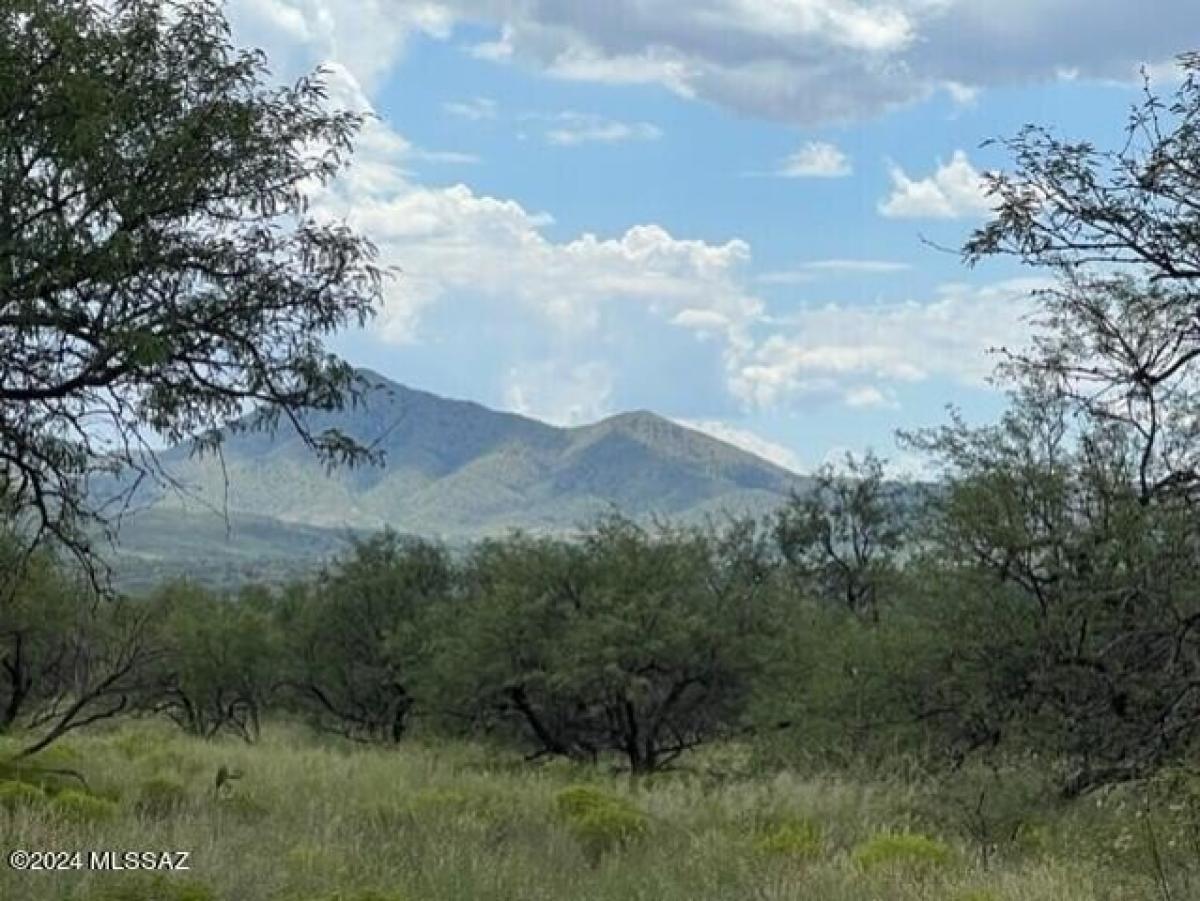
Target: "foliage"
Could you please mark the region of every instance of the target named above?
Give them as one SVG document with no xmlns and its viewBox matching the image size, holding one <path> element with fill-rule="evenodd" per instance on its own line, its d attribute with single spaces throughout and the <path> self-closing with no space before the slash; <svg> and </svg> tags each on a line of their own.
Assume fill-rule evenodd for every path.
<svg viewBox="0 0 1200 901">
<path fill-rule="evenodd" d="M 386 532 L 354 544 L 352 552 L 334 565 L 306 595 L 300 596 L 284 614 L 291 626 L 289 684 L 300 707 L 317 728 L 361 740 L 397 742 L 405 735 L 415 702 L 414 675 L 425 663 L 433 640 L 427 615 L 434 604 L 448 601 L 454 577 L 446 550 L 439 545 Z"/>
<path fill-rule="evenodd" d="M 794 577 L 815 596 L 844 607 L 856 615 L 877 622 L 880 606 L 895 575 L 897 556 L 902 544 L 904 509 L 900 485 L 884 479 L 884 462 L 870 451 L 862 458 L 847 454 L 842 472 L 827 464 L 817 469 L 812 486 L 803 494 L 793 493 L 789 504 L 776 514 L 774 524 L 775 539 Z"/>
<path fill-rule="evenodd" d="M 47 795 L 37 786 L 20 781 L 6 780 L 0 782 L 0 808 L 12 812 L 23 807 L 39 805 L 45 801 Z"/>
<path fill-rule="evenodd" d="M 892 868 L 922 871 L 929 871 L 945 868 L 954 858 L 950 848 L 942 842 L 921 834 L 904 832 L 890 832 L 874 836 L 856 847 L 851 854 L 856 864 L 867 871 Z"/>
<path fill-rule="evenodd" d="M 371 316 L 379 299 L 381 278 L 369 241 L 308 208 L 315 191 L 329 183 L 346 162 L 361 115 L 330 110 L 323 73 L 274 88 L 262 53 L 234 48 L 220 2 L 213 0 L 26 0 L 0 12 L 0 328 L 0 462 L 0 495 L 13 515 L 32 520 L 36 538 L 51 536 L 90 566 L 96 561 L 87 526 L 111 524 L 115 500 L 158 478 L 154 445 L 195 439 L 208 449 L 220 442 L 219 428 L 272 429 L 283 415 L 327 461 L 362 459 L 365 449 L 338 432 L 317 432 L 301 418 L 304 410 L 341 408 L 356 381 L 351 368 L 327 354 L 322 337 Z M 101 485 L 106 474 L 121 474 L 123 481 Z M 261 405 L 259 415 L 242 416 L 251 404 Z"/>
<path fill-rule="evenodd" d="M 815 823 L 809 820 L 786 820 L 774 823 L 757 837 L 754 844 L 756 849 L 765 853 L 803 859 L 812 859 L 821 856 L 825 849 L 825 843 L 821 828 Z"/>
<path fill-rule="evenodd" d="M 261 712 L 268 702 L 278 671 L 275 656 L 278 652 L 269 611 L 257 610 L 248 603 L 231 603 L 199 587 L 184 582 L 163 587 L 149 603 L 154 611 L 155 639 L 162 652 L 148 677 L 154 684 L 147 703 L 154 712 L 167 715 L 184 730 L 207 739 L 227 731 L 251 742 L 258 734 Z"/>
<path fill-rule="evenodd" d="M 648 829 L 648 821 L 645 815 L 625 799 L 604 792 L 591 786 L 573 786 L 561 790 L 555 797 L 555 809 L 579 843 L 587 858 L 595 864 L 605 854 L 618 849 L 643 836 Z"/>
<path fill-rule="evenodd" d="M 758 539 L 720 544 L 698 530 L 646 530 L 629 521 L 612 516 L 591 527 L 576 543 L 519 536 L 480 545 L 467 563 L 465 602 L 450 609 L 439 673 L 442 696 L 473 721 L 519 730 L 537 753 L 594 760 L 606 751 L 622 755 L 633 773 L 654 772 L 736 724 L 761 663 L 756 640 L 769 632 L 771 595 L 756 560 L 765 552 Z"/>
<path fill-rule="evenodd" d="M 102 822 L 113 818 L 117 813 L 117 806 L 113 801 L 74 789 L 65 789 L 51 799 L 49 807 L 58 816 L 72 821 L 84 823 Z"/>
</svg>

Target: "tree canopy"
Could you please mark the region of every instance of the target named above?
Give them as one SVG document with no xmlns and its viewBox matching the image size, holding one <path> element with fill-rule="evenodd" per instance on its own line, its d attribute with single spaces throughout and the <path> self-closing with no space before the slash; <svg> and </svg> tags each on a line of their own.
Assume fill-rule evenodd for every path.
<svg viewBox="0 0 1200 901">
<path fill-rule="evenodd" d="M 362 116 L 330 109 L 321 71 L 287 86 L 275 86 L 262 53 L 235 48 L 219 3 L 214 0 L 17 0 L 0 10 L 0 497 L 9 513 L 39 538 L 52 537 L 90 564 L 94 560 L 88 534 L 111 521 L 113 511 L 139 477 L 165 478 L 155 462 L 156 447 L 193 440 L 201 451 L 217 446 L 226 427 L 272 429 L 285 417 L 329 463 L 360 460 L 367 450 L 339 432 L 314 433 L 303 416 L 305 409 L 335 409 L 354 396 L 355 372 L 327 351 L 323 338 L 338 329 L 368 320 L 378 305 L 383 277 L 370 242 L 343 223 L 316 216 L 309 208 L 310 191 L 333 178 L 346 163 Z M 99 475 L 124 474 L 111 497 L 98 490 Z"/>
</svg>

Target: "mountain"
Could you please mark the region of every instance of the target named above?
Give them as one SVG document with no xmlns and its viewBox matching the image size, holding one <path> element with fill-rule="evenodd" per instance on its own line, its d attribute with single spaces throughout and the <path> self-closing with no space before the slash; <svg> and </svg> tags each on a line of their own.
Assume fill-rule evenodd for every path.
<svg viewBox="0 0 1200 901">
<path fill-rule="evenodd" d="M 228 511 L 235 559 L 260 552 L 284 561 L 298 547 L 300 556 L 339 546 L 348 532 L 387 527 L 459 542 L 518 528 L 539 532 L 568 532 L 598 514 L 613 509 L 634 517 L 661 516 L 688 521 L 722 513 L 761 512 L 778 505 L 803 478 L 738 448 L 645 411 L 620 414 L 583 427 L 565 428 L 400 386 L 370 372 L 362 373 L 371 385 L 365 406 L 312 416 L 309 425 L 317 431 L 333 427 L 384 452 L 385 465 L 325 470 L 295 432 L 230 434 L 219 458 L 192 458 L 184 447 L 163 453 L 163 467 L 188 490 L 183 494 L 153 489 L 141 493 L 129 528 L 122 529 L 121 550 L 127 556 L 158 560 L 170 555 L 172 533 L 201 535 L 205 550 L 219 549 L 227 524 L 214 511 Z"/>
</svg>

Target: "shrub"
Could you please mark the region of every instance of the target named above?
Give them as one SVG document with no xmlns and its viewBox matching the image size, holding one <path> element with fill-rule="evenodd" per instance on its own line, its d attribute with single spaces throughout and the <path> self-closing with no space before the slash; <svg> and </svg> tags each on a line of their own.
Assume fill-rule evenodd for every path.
<svg viewBox="0 0 1200 901">
<path fill-rule="evenodd" d="M 156 817 L 167 816 L 175 813 L 187 804 L 189 797 L 186 788 L 179 782 L 164 778 L 154 778 L 144 782 L 140 785 L 134 807 L 139 814 Z"/>
<path fill-rule="evenodd" d="M 913 870 L 931 870 L 941 868 L 949 864 L 953 857 L 951 849 L 944 843 L 923 835 L 914 833 L 885 833 L 871 838 L 854 849 L 852 856 L 857 865 L 866 871 L 887 868 L 899 868 Z"/>
<path fill-rule="evenodd" d="M 649 826 L 645 814 L 623 799 L 586 786 L 573 786 L 559 792 L 555 799 L 556 810 L 580 845 L 589 861 L 595 865 L 604 854 L 624 846 L 645 834 Z"/>
<path fill-rule="evenodd" d="M 34 785 L 19 781 L 8 780 L 0 782 L 0 808 L 10 812 L 35 806 L 45 801 L 46 795 L 42 789 Z"/>
<path fill-rule="evenodd" d="M 336 891 L 330 895 L 326 895 L 312 901 L 406 901 L 404 896 L 395 892 L 383 892 L 369 889 L 354 891 Z"/>
<path fill-rule="evenodd" d="M 195 880 L 157 875 L 146 877 L 138 875 L 127 880 L 115 881 L 103 881 L 88 897 L 89 901 L 218 901 L 216 893 L 204 883 Z"/>
<path fill-rule="evenodd" d="M 81 823 L 99 822 L 111 818 L 116 812 L 117 808 L 114 802 L 85 792 L 73 789 L 65 789 L 51 800 L 50 805 L 57 815 L 66 820 Z"/>
<path fill-rule="evenodd" d="M 806 820 L 779 822 L 763 832 L 755 842 L 756 850 L 766 853 L 809 859 L 820 857 L 824 850 L 824 842 L 822 832 L 818 825 Z"/>
</svg>

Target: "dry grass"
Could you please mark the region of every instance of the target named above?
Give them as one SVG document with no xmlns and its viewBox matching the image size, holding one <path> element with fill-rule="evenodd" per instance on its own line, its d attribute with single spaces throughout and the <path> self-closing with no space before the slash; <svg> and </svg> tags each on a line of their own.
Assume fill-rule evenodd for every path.
<svg viewBox="0 0 1200 901">
<path fill-rule="evenodd" d="M 55 756 L 87 773 L 93 793 L 116 803 L 109 815 L 77 815 L 49 801 L 0 806 L 0 847 L 11 849 L 189 850 L 191 871 L 148 882 L 143 874 L 100 872 L 16 872 L 0 864 L 0 899 L 7 901 L 445 901 L 464 899 L 659 901 L 825 899 L 832 901 L 1082 901 L 1160 897 L 1152 876 L 1080 856 L 1076 848 L 1003 855 L 984 869 L 975 848 L 952 835 L 930 835 L 947 854 L 878 853 L 863 867 L 863 844 L 882 834 L 920 835 L 913 787 L 783 775 L 718 783 L 685 774 L 638 785 L 560 764 L 536 768 L 472 746 L 410 746 L 397 750 L 375 750 L 315 741 L 299 731 L 276 726 L 258 746 L 194 741 L 153 726 L 139 725 L 77 739 Z M 647 825 L 595 851 L 555 804 L 565 788 L 588 783 L 644 815 Z M 213 780 L 222 764 L 244 774 L 225 797 L 214 798 Z"/>
</svg>

